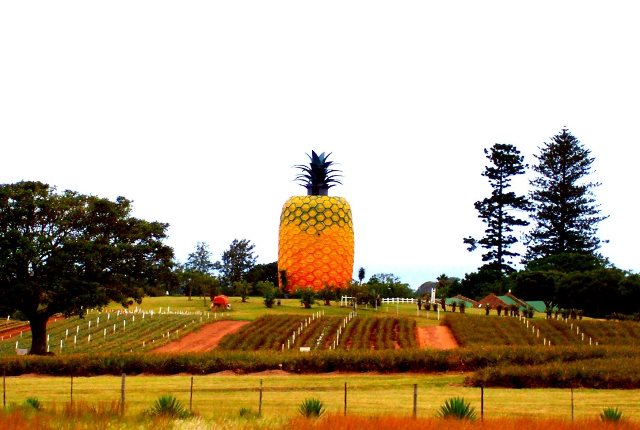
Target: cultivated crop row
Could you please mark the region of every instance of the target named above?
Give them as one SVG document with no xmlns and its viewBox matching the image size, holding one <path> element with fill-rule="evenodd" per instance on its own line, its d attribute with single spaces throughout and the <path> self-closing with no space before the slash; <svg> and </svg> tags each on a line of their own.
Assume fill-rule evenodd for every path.
<svg viewBox="0 0 640 430">
<path fill-rule="evenodd" d="M 329 349 L 336 338 L 336 334 L 345 319 L 345 318 L 337 316 L 329 316 L 317 319 L 305 330 L 300 335 L 296 342 L 296 346 L 304 347 L 308 347 L 313 350 L 316 349 Z"/>
<path fill-rule="evenodd" d="M 281 350 L 283 344 L 287 344 L 287 339 L 298 329 L 301 323 L 301 317 L 298 315 L 270 315 L 262 317 L 240 329 L 237 333 L 225 336 L 221 341 L 218 348 L 225 350 L 243 350 L 247 351 L 260 350 Z"/>
<path fill-rule="evenodd" d="M 395 349 L 416 348 L 416 325 L 415 320 L 406 318 L 382 317 L 359 317 L 346 327 L 339 346 L 340 349 L 349 350 L 361 350 L 365 349 L 374 350 Z"/>
<path fill-rule="evenodd" d="M 510 317 L 458 315 L 450 314 L 445 317 L 444 324 L 450 328 L 461 346 L 486 345 L 536 345 L 551 346 L 574 345 L 621 345 L 636 346 L 640 345 L 640 323 L 629 321 L 616 322 L 608 321 L 581 320 L 527 319 L 523 317 Z"/>
<path fill-rule="evenodd" d="M 575 324 L 581 332 L 585 334 L 585 338 L 590 337 L 602 345 L 617 345 L 640 346 L 640 323 L 633 321 L 581 321 Z"/>
<path fill-rule="evenodd" d="M 213 321 L 213 316 L 206 315 L 184 314 L 159 314 L 154 312 L 136 313 L 115 312 L 99 313 L 94 312 L 82 319 L 77 317 L 65 319 L 61 318 L 47 326 L 47 345 L 49 352 L 57 354 L 84 353 L 147 351 L 179 338 L 200 327 L 203 323 Z M 21 334 L 10 339 L 0 342 L 0 354 L 15 354 L 17 349 L 28 349 L 31 344 L 31 334 L 28 330 Z"/>
<path fill-rule="evenodd" d="M 444 324 L 450 328 L 455 338 L 461 346 L 486 345 L 533 345 L 541 342 L 536 341 L 535 337 L 528 333 L 526 326 L 521 323 L 518 318 L 507 317 L 489 316 L 483 317 L 452 314 L 447 314 L 444 320 Z"/>
<path fill-rule="evenodd" d="M 244 327 L 236 333 L 225 336 L 219 344 L 218 349 L 251 351 L 264 350 L 284 350 L 306 348 L 313 350 L 332 349 L 336 347 L 345 350 L 371 349 L 373 350 L 411 348 L 416 348 L 416 329 L 415 320 L 406 318 L 374 317 L 360 317 L 353 313 L 346 317 L 328 316 L 315 316 L 302 319 L 295 315 L 276 315 L 264 316 Z"/>
</svg>

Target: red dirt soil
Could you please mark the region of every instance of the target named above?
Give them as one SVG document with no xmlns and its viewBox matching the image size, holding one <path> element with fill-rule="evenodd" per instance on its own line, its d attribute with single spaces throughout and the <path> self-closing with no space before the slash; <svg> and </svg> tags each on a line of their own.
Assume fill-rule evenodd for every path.
<svg viewBox="0 0 640 430">
<path fill-rule="evenodd" d="M 223 337 L 228 334 L 237 332 L 240 328 L 249 323 L 246 321 L 236 321 L 226 320 L 208 324 L 176 341 L 164 345 L 151 351 L 155 353 L 180 352 L 201 352 L 208 351 L 215 348 Z"/>
<path fill-rule="evenodd" d="M 426 327 L 417 327 L 419 348 L 446 349 L 453 349 L 459 346 L 449 328 L 445 326 L 430 326 Z"/>
<path fill-rule="evenodd" d="M 30 331 L 30 326 L 28 322 L 23 325 L 4 330 L 0 330 L 0 337 L 2 337 L 6 340 L 17 335 L 21 332 L 25 333 Z M 64 319 L 61 317 L 52 317 L 48 320 L 47 325 L 48 325 L 60 319 Z"/>
<path fill-rule="evenodd" d="M 20 334 L 20 332 L 29 332 L 31 327 L 27 324 L 28 325 L 24 325 L 4 330 L 0 330 L 0 337 L 4 338 L 5 340 Z"/>
</svg>

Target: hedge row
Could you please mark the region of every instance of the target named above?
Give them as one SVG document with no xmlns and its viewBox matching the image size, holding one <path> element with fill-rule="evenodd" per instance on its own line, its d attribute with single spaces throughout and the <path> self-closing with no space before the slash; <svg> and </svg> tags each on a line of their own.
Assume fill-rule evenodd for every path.
<svg viewBox="0 0 640 430">
<path fill-rule="evenodd" d="M 518 366 L 510 365 L 498 366 L 479 370 L 473 375 L 466 378 L 465 384 L 475 386 L 517 388 L 573 388 L 619 389 L 635 389 L 640 388 L 640 358 L 634 357 L 632 358 L 614 358 L 583 360 L 570 363 L 558 361 L 550 363 L 532 366 Z"/>
<path fill-rule="evenodd" d="M 628 347 L 485 347 L 481 348 L 465 348 L 447 351 L 427 350 L 337 351 L 316 351 L 309 353 L 287 352 L 270 352 L 216 351 L 208 353 L 168 354 L 145 354 L 139 353 L 48 356 L 41 357 L 33 356 L 5 357 L 0 359 L 0 369 L 4 369 L 7 375 L 18 375 L 31 373 L 61 376 L 75 375 L 80 376 L 131 374 L 145 373 L 163 375 L 183 373 L 206 374 L 229 370 L 239 373 L 245 373 L 279 369 L 296 373 L 318 373 L 338 371 L 361 372 L 420 372 L 473 371 L 498 366 L 532 366 L 550 363 L 568 363 L 599 359 L 639 359 L 637 349 Z"/>
</svg>

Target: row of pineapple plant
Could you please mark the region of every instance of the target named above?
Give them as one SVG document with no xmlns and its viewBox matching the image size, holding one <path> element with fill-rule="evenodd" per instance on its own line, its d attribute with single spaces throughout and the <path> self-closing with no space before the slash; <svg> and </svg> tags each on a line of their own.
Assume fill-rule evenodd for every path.
<svg viewBox="0 0 640 430">
<path fill-rule="evenodd" d="M 539 343 L 534 337 L 529 334 L 526 327 L 516 318 L 480 317 L 467 317 L 460 315 L 447 314 L 443 323 L 449 327 L 457 341 L 462 346 L 483 345 L 535 345 Z"/>
<path fill-rule="evenodd" d="M 337 338 L 337 330 L 342 328 L 338 345 L 339 349 L 371 349 L 376 350 L 406 348 L 417 348 L 415 320 L 407 318 L 385 317 L 362 317 L 352 318 L 348 324 L 344 325 L 345 318 L 336 316 L 325 316 L 307 321 L 303 330 L 299 331 L 301 321 L 299 315 L 271 315 L 262 317 L 245 326 L 236 333 L 225 336 L 220 343 L 218 348 L 225 350 L 243 350 L 247 351 L 264 350 L 281 351 L 283 343 L 286 349 L 297 349 L 301 347 L 324 350 L 332 349 Z M 290 338 L 293 331 L 297 333 L 295 339 Z"/>
<path fill-rule="evenodd" d="M 451 329 L 459 344 L 463 346 L 482 345 L 550 345 L 554 346 L 573 345 L 598 346 L 605 345 L 640 346 L 640 323 L 629 321 L 619 322 L 588 320 L 582 320 L 528 319 L 489 317 L 466 317 L 461 315 L 447 314 L 443 323 Z"/>
<path fill-rule="evenodd" d="M 635 321 L 596 321 L 582 320 L 573 324 L 578 325 L 581 331 L 588 337 L 595 339 L 602 345 L 619 345 L 640 346 L 640 323 Z"/>
<path fill-rule="evenodd" d="M 350 350 L 412 349 L 417 347 L 416 332 L 416 320 L 408 318 L 386 317 L 359 317 L 352 323 L 348 325 L 342 337 L 339 349 Z"/>
<path fill-rule="evenodd" d="M 243 327 L 236 333 L 226 335 L 221 341 L 218 348 L 225 350 L 277 350 L 281 349 L 281 345 L 286 342 L 287 338 L 299 327 L 301 320 L 301 315 L 268 315 L 259 318 L 253 322 Z"/>
<path fill-rule="evenodd" d="M 149 351 L 169 342 L 176 340 L 197 329 L 207 322 L 215 321 L 213 316 L 206 316 L 171 314 L 146 314 L 144 318 L 139 314 L 118 314 L 114 313 L 93 313 L 82 319 L 77 317 L 61 319 L 48 325 L 48 336 L 49 352 L 59 354 L 114 352 L 136 352 Z M 0 355 L 16 355 L 16 348 L 28 349 L 31 343 L 31 332 L 26 330 L 21 334 L 0 342 Z"/>
</svg>

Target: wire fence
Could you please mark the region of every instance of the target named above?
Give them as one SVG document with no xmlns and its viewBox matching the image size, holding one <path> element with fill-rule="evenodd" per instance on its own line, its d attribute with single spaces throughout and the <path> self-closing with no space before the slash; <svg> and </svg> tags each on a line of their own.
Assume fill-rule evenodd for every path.
<svg viewBox="0 0 640 430">
<path fill-rule="evenodd" d="M 424 378 L 393 375 L 376 375 L 351 378 L 338 375 L 318 375 L 312 377 L 281 375 L 251 375 L 241 376 L 226 373 L 200 376 L 183 375 L 158 377 L 150 376 L 53 377 L 2 377 L 2 404 L 4 408 L 22 404 L 28 397 L 35 397 L 48 408 L 58 408 L 75 404 L 117 404 L 120 413 L 128 415 L 140 413 L 149 408 L 160 395 L 172 394 L 190 410 L 208 418 L 237 415 L 241 408 L 252 410 L 263 416 L 294 416 L 300 403 L 309 398 L 321 399 L 329 413 L 349 415 L 381 415 L 427 417 L 435 416 L 446 399 L 457 396 L 465 398 L 475 408 L 479 418 L 490 418 L 523 416 L 554 417 L 565 419 L 594 418 L 606 407 L 619 407 L 629 419 L 640 420 L 640 390 L 536 389 L 509 389 L 464 387 L 450 376 Z"/>
</svg>

